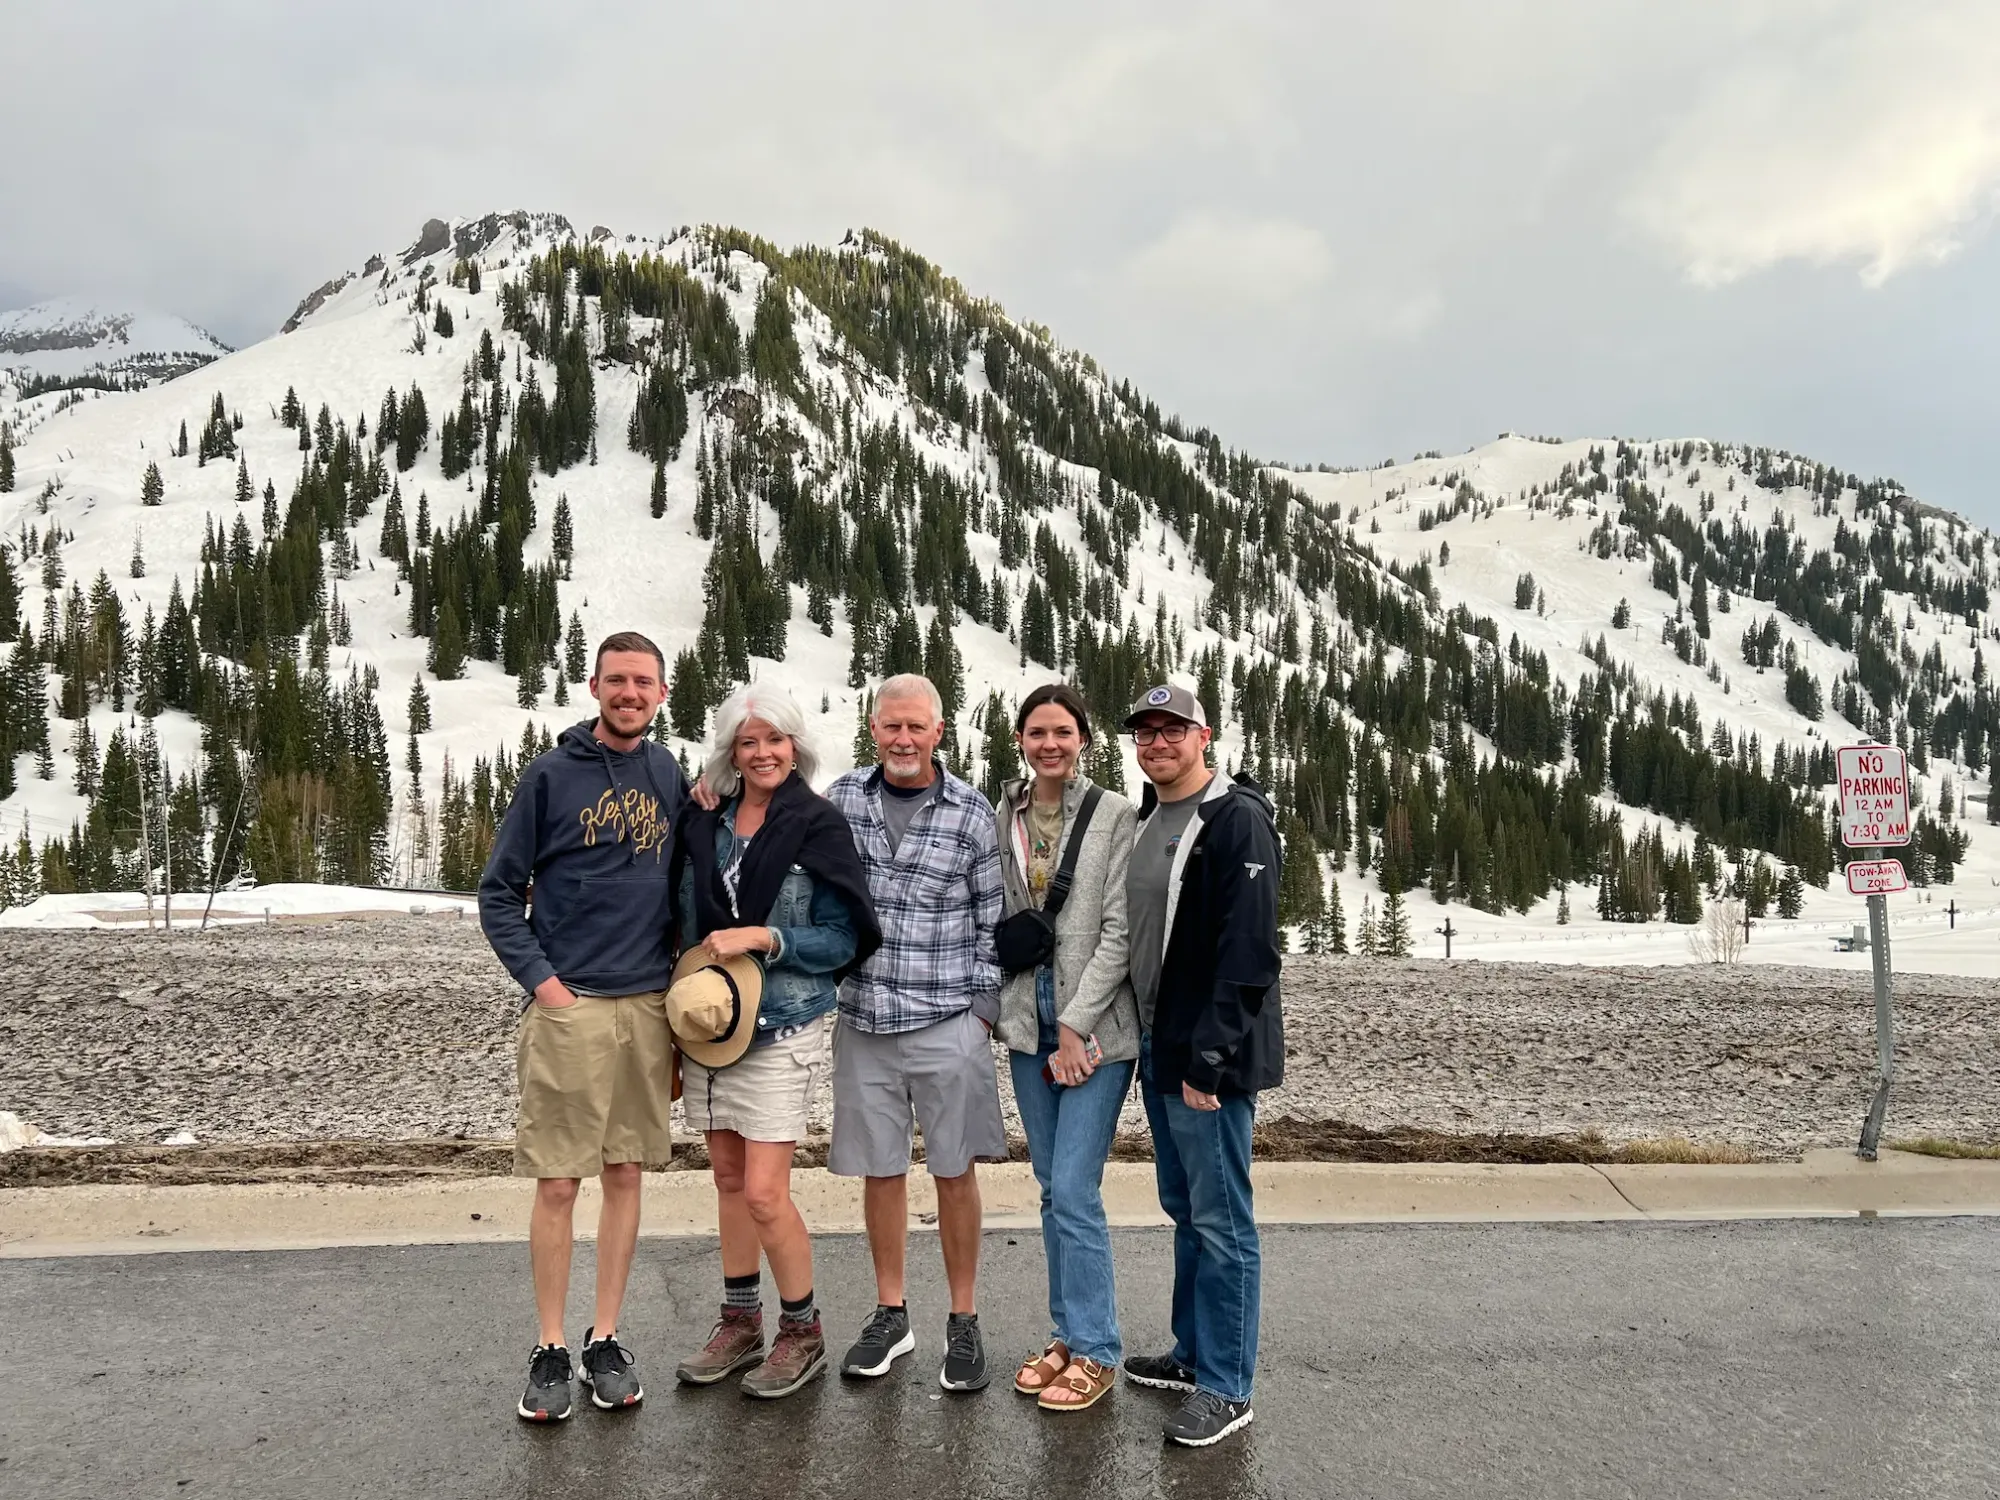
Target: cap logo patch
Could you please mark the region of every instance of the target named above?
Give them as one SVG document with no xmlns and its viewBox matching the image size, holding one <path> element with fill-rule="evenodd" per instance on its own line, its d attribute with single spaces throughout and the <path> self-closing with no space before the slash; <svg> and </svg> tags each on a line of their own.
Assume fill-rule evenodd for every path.
<svg viewBox="0 0 2000 1500">
<path fill-rule="evenodd" d="M 1158 706 L 1168 703 L 1171 697 L 1171 689 L 1165 686 L 1160 686 L 1153 689 L 1148 693 L 1145 700 L 1149 705 Z"/>
</svg>

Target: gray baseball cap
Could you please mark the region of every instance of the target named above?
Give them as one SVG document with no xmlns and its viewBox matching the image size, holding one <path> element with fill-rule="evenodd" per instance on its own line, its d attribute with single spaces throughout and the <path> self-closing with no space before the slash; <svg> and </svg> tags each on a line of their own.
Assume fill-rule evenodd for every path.
<svg viewBox="0 0 2000 1500">
<path fill-rule="evenodd" d="M 1169 714 L 1201 727 L 1208 727 L 1205 710 L 1197 697 L 1187 689 L 1176 685 L 1162 684 L 1152 688 L 1139 698 L 1124 721 L 1123 726 L 1127 731 L 1135 728 L 1139 719 L 1152 712 Z"/>
</svg>

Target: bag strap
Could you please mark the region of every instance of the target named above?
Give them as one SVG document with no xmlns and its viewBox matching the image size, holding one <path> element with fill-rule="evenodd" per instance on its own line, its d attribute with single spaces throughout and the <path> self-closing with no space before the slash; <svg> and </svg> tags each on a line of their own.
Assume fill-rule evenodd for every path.
<svg viewBox="0 0 2000 1500">
<path fill-rule="evenodd" d="M 1095 807 L 1102 795 L 1102 788 L 1093 785 L 1086 791 L 1073 826 L 1057 874 L 1045 899 L 1042 912 L 1052 920 L 1059 914 L 1065 902 L 1073 880 L 1075 866 L 1080 854 L 1083 838 Z"/>
</svg>

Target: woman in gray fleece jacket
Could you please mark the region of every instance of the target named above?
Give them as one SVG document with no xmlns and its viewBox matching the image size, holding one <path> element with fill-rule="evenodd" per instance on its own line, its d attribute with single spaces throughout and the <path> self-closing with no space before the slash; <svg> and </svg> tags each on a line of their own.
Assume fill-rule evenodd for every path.
<svg viewBox="0 0 2000 1500">
<path fill-rule="evenodd" d="M 1130 802 L 1077 774 L 1077 761 L 1092 739 L 1085 706 L 1072 687 L 1053 683 L 1028 694 L 1017 717 L 1016 739 L 1032 776 L 1007 785 L 995 813 L 1007 915 L 1042 908 L 1069 849 L 1086 799 L 1094 799 L 1064 903 L 1054 920 L 1055 946 L 1051 960 L 1010 975 L 1004 986 L 995 1034 L 1008 1047 L 1014 1088 L 1040 1193 L 1052 1330 L 1046 1350 L 1023 1363 L 1014 1384 L 1048 1410 L 1075 1411 L 1092 1405 L 1112 1387 L 1122 1357 L 1109 1231 L 1101 1196 L 1102 1175 L 1139 1052 L 1139 1025 L 1127 963 L 1126 878 L 1137 816 Z"/>
</svg>

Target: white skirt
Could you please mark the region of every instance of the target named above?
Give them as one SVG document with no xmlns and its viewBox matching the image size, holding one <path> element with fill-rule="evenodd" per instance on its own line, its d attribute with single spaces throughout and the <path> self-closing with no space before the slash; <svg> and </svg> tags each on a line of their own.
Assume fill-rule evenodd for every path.
<svg viewBox="0 0 2000 1500">
<path fill-rule="evenodd" d="M 834 1013 L 829 1011 L 790 1037 L 750 1049 L 737 1063 L 715 1070 L 682 1055 L 682 1101 L 689 1130 L 701 1132 L 728 1131 L 757 1142 L 795 1142 L 806 1136 L 811 1103 L 825 1068 Z"/>
</svg>

